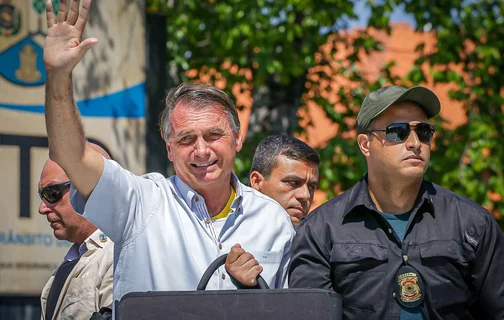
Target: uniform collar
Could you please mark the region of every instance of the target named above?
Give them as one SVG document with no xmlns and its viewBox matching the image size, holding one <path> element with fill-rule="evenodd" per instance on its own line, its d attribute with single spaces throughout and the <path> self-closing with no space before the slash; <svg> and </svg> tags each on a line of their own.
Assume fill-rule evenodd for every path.
<svg viewBox="0 0 504 320">
<path fill-rule="evenodd" d="M 101 230 L 97 229 L 87 238 L 85 239 L 83 243 L 79 245 L 75 243 L 70 248 L 65 257 L 65 260 L 72 261 L 83 256 L 87 251 L 102 248 L 106 242 L 111 241 Z"/>
<path fill-rule="evenodd" d="M 85 242 L 89 250 L 93 248 L 103 248 L 107 242 L 112 241 L 99 229 L 97 229 Z"/>
<path fill-rule="evenodd" d="M 357 212 L 359 210 L 354 210 L 360 207 L 365 207 L 370 210 L 374 211 L 378 211 L 369 193 L 368 184 L 368 176 L 367 174 L 357 182 L 355 186 L 346 192 L 350 192 L 349 199 L 343 215 L 344 218 L 349 214 L 353 212 Z M 434 216 L 434 207 L 432 199 L 432 195 L 434 195 L 436 191 L 431 183 L 425 180 L 423 180 L 417 199 L 413 208 L 415 209 L 425 205 L 430 206 L 427 211 Z"/>
</svg>

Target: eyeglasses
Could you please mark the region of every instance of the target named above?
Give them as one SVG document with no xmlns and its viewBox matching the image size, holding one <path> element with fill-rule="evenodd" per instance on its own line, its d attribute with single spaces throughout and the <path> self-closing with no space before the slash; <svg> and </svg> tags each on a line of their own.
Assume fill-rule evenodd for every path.
<svg viewBox="0 0 504 320">
<path fill-rule="evenodd" d="M 412 127 L 416 133 L 420 141 L 424 143 L 428 143 L 432 140 L 435 130 L 431 124 L 425 123 L 420 123 L 413 125 L 413 126 L 408 123 L 392 123 L 385 128 L 387 129 L 378 129 L 366 131 L 369 133 L 376 132 L 385 132 L 387 141 L 392 142 L 404 142 L 409 136 L 411 132 Z"/>
<path fill-rule="evenodd" d="M 69 181 L 61 183 L 48 186 L 47 186 L 38 191 L 39 195 L 41 199 L 53 204 L 61 200 L 66 189 L 70 188 L 71 182 Z"/>
</svg>

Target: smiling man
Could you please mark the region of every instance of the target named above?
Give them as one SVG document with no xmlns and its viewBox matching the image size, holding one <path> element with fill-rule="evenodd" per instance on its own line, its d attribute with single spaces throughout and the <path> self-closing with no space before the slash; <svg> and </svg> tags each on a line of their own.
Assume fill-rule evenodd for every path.
<svg viewBox="0 0 504 320">
<path fill-rule="evenodd" d="M 116 162 L 106 159 L 85 144 L 83 124 L 73 99 L 72 71 L 90 47 L 97 44 L 98 40 L 94 38 L 82 39 L 92 1 L 73 0 L 68 6 L 61 1 L 57 16 L 53 14 L 52 1 L 46 1 L 48 29 L 44 47 L 44 62 L 47 72 L 45 113 L 51 158 L 66 171 L 77 191 L 71 199 L 74 208 L 82 209 L 83 216 L 106 233 L 115 243 L 114 299 L 119 299 L 128 292 L 141 291 L 195 290 L 202 275 L 211 262 L 221 255 L 229 253 L 226 263 L 227 270 L 240 283 L 249 287 L 256 286 L 256 277 L 259 273 L 273 289 L 283 287 L 290 255 L 290 247 L 294 232 L 287 213 L 278 203 L 241 183 L 232 171 L 236 154 L 242 147 L 238 114 L 234 103 L 223 91 L 213 86 L 195 83 L 183 84 L 168 91 L 159 124 L 169 157 L 177 174 L 167 179 L 158 173 L 137 176 L 123 168 Z M 220 268 L 210 280 L 207 289 L 231 289 L 235 286 L 224 268 Z"/>
<path fill-rule="evenodd" d="M 440 103 L 436 95 L 425 87 L 406 88 L 398 86 L 388 86 L 369 94 L 364 100 L 357 118 L 358 130 L 357 143 L 367 162 L 368 173 L 354 187 L 322 205 L 309 215 L 298 231 L 293 244 L 293 255 L 289 273 L 289 287 L 331 289 L 342 295 L 344 319 L 504 319 L 504 235 L 489 212 L 472 201 L 425 180 L 424 176 L 429 164 L 434 129 L 427 121 L 439 113 Z"/>
<path fill-rule="evenodd" d="M 304 217 L 308 214 L 313 201 L 314 193 L 318 186 L 318 167 L 320 163 L 320 159 L 315 150 L 302 141 L 291 136 L 283 135 L 274 135 L 268 137 L 261 141 L 256 149 L 253 160 L 250 175 L 250 186 L 277 201 L 289 213 L 291 221 L 294 226 L 298 226 Z"/>
</svg>

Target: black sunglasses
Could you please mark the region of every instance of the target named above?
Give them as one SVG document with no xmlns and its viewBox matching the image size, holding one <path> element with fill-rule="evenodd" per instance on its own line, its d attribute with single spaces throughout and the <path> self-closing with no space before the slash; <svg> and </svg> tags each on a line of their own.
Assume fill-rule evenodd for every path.
<svg viewBox="0 0 504 320">
<path fill-rule="evenodd" d="M 428 143 L 432 140 L 435 130 L 431 124 L 425 123 L 419 123 L 413 126 L 408 123 L 392 123 L 385 128 L 387 129 L 379 129 L 366 131 L 369 133 L 376 132 L 385 132 L 387 141 L 392 142 L 404 142 L 409 136 L 411 132 L 412 126 L 420 141 L 424 143 Z"/>
<path fill-rule="evenodd" d="M 61 183 L 47 186 L 38 191 L 39 195 L 41 199 L 53 204 L 61 200 L 66 189 L 70 188 L 72 182 L 68 181 Z"/>
</svg>

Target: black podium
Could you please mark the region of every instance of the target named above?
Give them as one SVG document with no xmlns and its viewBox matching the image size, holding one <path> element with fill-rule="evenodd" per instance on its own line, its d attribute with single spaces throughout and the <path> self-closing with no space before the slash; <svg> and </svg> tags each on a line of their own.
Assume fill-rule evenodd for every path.
<svg viewBox="0 0 504 320">
<path fill-rule="evenodd" d="M 227 319 L 256 320 L 342 320 L 341 298 L 332 291 L 317 289 L 259 289 L 255 290 L 194 291 L 173 291 L 137 293 L 127 293 L 115 306 L 115 320 L 152 319 L 201 320 L 223 320 Z"/>
<path fill-rule="evenodd" d="M 217 268 L 224 264 L 227 254 L 225 254 L 213 261 L 203 275 L 195 291 L 130 292 L 123 296 L 120 301 L 115 301 L 115 320 L 155 319 L 192 320 L 329 320 L 342 320 L 342 309 L 341 298 L 333 291 L 318 289 L 270 289 L 262 277 L 258 276 L 257 281 L 260 289 L 230 290 L 205 290 L 210 278 Z"/>
</svg>

